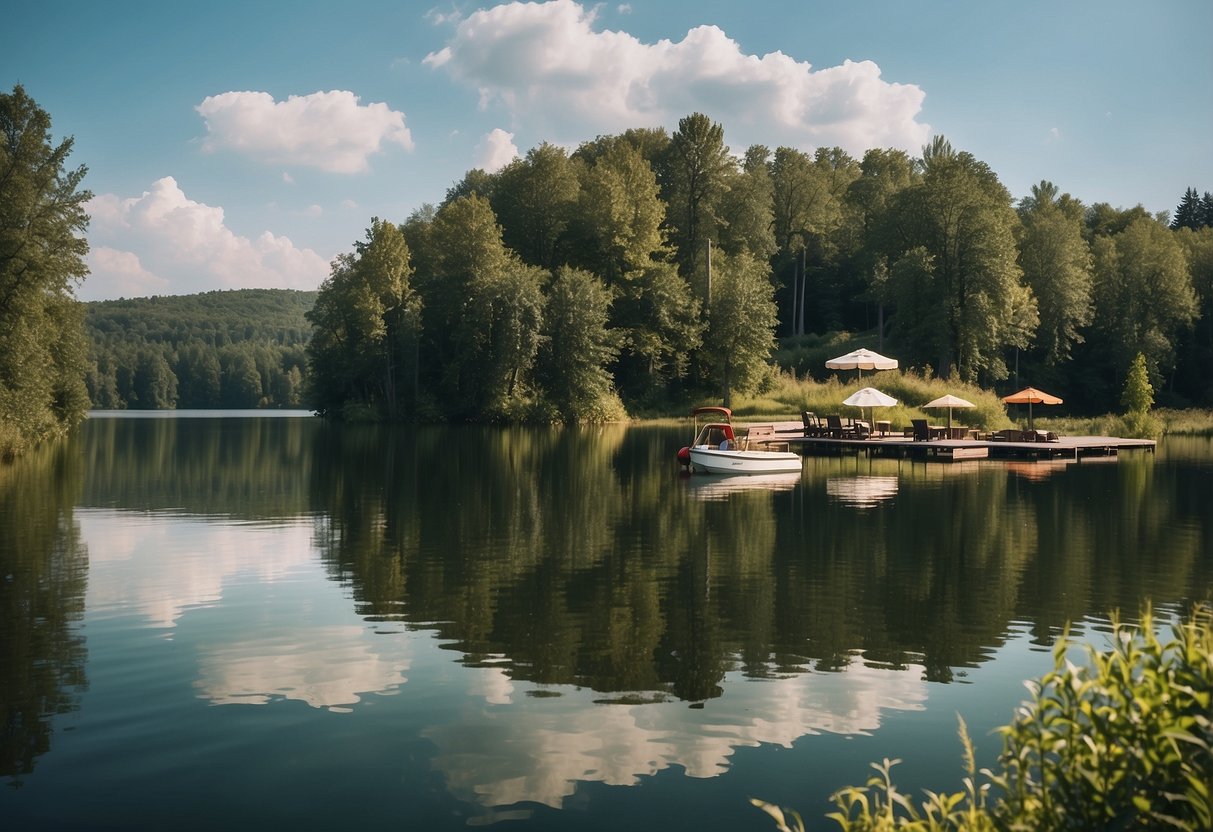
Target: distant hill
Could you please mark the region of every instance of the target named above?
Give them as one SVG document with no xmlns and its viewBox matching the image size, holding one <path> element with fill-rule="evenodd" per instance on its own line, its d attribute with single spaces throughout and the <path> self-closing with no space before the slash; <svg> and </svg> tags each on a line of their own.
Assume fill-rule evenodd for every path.
<svg viewBox="0 0 1213 832">
<path fill-rule="evenodd" d="M 297 407 L 303 405 L 306 360 L 305 347 L 311 336 L 311 326 L 304 317 L 315 303 L 317 292 L 270 289 L 247 289 L 187 295 L 111 300 L 86 303 L 85 325 L 90 344 L 91 370 L 86 380 L 94 408 L 106 409 L 147 408 Z"/>
</svg>

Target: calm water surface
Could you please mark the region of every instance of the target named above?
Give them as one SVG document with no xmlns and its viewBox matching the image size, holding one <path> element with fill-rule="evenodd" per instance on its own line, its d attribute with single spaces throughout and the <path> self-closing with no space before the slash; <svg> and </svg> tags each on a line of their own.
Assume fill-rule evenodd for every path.
<svg viewBox="0 0 1213 832">
<path fill-rule="evenodd" d="M 0 472 L 0 824 L 4 829 L 455 829 L 497 823 L 499 829 L 770 830 L 771 823 L 747 802 L 753 796 L 796 807 L 820 830 L 832 790 L 866 779 L 869 762 L 898 756 L 901 786 L 958 789 L 961 771 L 956 715 L 965 718 L 986 766 L 1000 748 L 991 733 L 1026 695 L 1021 682 L 1050 668 L 1049 647 L 1069 620 L 1083 637 L 1103 644 L 1108 609 L 1134 613 L 1147 595 L 1167 614 L 1213 590 L 1213 439 L 1167 439 L 1156 453 L 1074 464 L 980 462 L 949 464 L 856 458 L 807 458 L 803 474 L 764 480 L 680 476 L 673 457 L 689 430 L 646 427 L 563 430 L 333 427 L 303 416 L 116 418 L 97 414 L 70 441 Z"/>
</svg>

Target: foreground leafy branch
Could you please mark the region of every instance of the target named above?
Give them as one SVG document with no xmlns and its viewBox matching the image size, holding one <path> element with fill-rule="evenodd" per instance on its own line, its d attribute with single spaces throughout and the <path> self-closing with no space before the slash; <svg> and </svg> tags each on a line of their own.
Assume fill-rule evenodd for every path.
<svg viewBox="0 0 1213 832">
<path fill-rule="evenodd" d="M 1054 649 L 1054 670 L 1028 685 L 1033 696 L 1017 710 L 1012 723 L 998 730 L 1004 739 L 997 772 L 983 769 L 984 784 L 978 785 L 972 745 L 962 720 L 959 727 L 967 774 L 962 792 L 938 794 L 930 792 L 917 804 L 894 786 L 890 772 L 897 759 L 871 765 L 877 772 L 863 787 L 845 787 L 831 797 L 838 810 L 828 816 L 849 832 L 896 830 L 967 830 L 1208 829 L 1213 827 L 1213 717 L 1213 606 L 1199 604 L 1185 620 L 1171 627 L 1172 638 L 1164 643 L 1155 631 L 1153 612 L 1147 606 L 1138 626 L 1127 625 L 1113 614 L 1111 646 L 1105 651 L 1086 646 L 1087 662 L 1077 666 L 1066 657 L 1072 645 L 1067 632 Z M 772 816 L 780 832 L 804 832 L 802 817 L 756 799 L 752 802 Z"/>
</svg>

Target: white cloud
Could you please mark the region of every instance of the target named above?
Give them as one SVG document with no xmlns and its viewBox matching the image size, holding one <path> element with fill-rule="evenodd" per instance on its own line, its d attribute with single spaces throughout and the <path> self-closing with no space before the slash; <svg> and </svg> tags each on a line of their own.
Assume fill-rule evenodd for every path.
<svg viewBox="0 0 1213 832">
<path fill-rule="evenodd" d="M 1060 140 L 1061 136 L 1061 132 L 1058 127 L 1054 127 L 1049 130 L 1049 140 L 1053 142 Z"/>
<path fill-rule="evenodd" d="M 497 128 L 482 137 L 475 149 L 474 156 L 474 167 L 481 168 L 490 173 L 496 172 L 508 164 L 519 155 L 518 149 L 513 142 L 514 134 Z"/>
<path fill-rule="evenodd" d="M 218 289 L 259 288 L 315 289 L 329 275 L 329 261 L 312 250 L 298 247 L 288 238 L 265 231 L 254 239 L 238 235 L 225 225 L 224 209 L 189 200 L 171 176 L 153 182 L 150 190 L 137 197 L 123 198 L 113 194 L 101 194 L 89 202 L 88 210 L 92 218 L 89 235 L 93 250 L 88 257 L 91 273 L 78 294 L 83 300 L 129 296 L 133 293 L 184 294 Z"/>
<path fill-rule="evenodd" d="M 205 118 L 208 134 L 202 146 L 207 151 L 234 150 L 271 163 L 316 168 L 327 172 L 349 174 L 369 169 L 368 157 L 390 142 L 412 150 L 413 141 L 402 112 L 392 111 L 384 103 L 360 104 L 358 96 L 348 91 L 317 92 L 306 96 L 292 96 L 278 103 L 267 92 L 233 92 L 205 98 L 195 109 Z"/>
<path fill-rule="evenodd" d="M 479 90 L 483 108 L 498 103 L 545 140 L 559 142 L 578 141 L 597 133 L 643 126 L 674 126 L 679 118 L 698 110 L 726 126 L 732 139 L 803 148 L 838 145 L 857 154 L 870 147 L 895 147 L 917 152 L 930 136 L 930 126 L 917 121 L 925 95 L 918 86 L 885 82 L 876 63 L 845 61 L 842 65 L 818 70 L 779 51 L 761 56 L 744 54 L 737 43 L 716 26 L 701 26 L 689 31 L 681 41 L 663 40 L 647 45 L 626 32 L 594 31 L 596 12 L 570 0 L 555 0 L 545 3 L 509 3 L 473 13 L 460 23 L 445 48 L 426 56 L 423 63 Z"/>
<path fill-rule="evenodd" d="M 170 282 L 146 270 L 136 254 L 99 245 L 90 251 L 89 258 L 93 274 L 86 285 L 91 286 L 98 278 L 109 283 L 111 296 L 138 297 L 164 293 Z"/>
</svg>

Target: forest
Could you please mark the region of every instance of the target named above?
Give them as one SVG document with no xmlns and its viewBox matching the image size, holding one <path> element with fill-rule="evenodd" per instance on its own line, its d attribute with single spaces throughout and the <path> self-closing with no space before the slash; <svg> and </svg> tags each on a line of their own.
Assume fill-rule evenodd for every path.
<svg viewBox="0 0 1213 832">
<path fill-rule="evenodd" d="M 363 239 L 335 262 L 312 311 L 310 404 L 323 414 L 347 418 L 473 421 L 594 421 L 666 409 L 693 399 L 760 391 L 782 373 L 822 375 L 824 369 L 805 358 L 824 333 L 878 347 L 920 372 L 995 388 L 1019 379 L 1062 391 L 1078 413 L 1115 410 L 1129 366 L 1142 354 L 1159 404 L 1213 405 L 1213 195 L 1188 189 L 1173 216 L 1085 203 L 1044 180 L 1016 201 L 989 166 L 938 136 L 915 158 L 900 150 L 874 149 L 857 160 L 839 148 L 748 147 L 740 156 L 724 144 L 724 128 L 698 112 L 681 120 L 675 133 L 643 128 L 587 141 L 572 152 L 544 143 L 495 173 L 470 170 L 438 206 L 424 206 L 399 225 L 375 218 Z"/>
<path fill-rule="evenodd" d="M 304 315 L 315 303 L 316 292 L 252 289 L 188 295 L 114 300 L 86 303 L 84 321 L 91 348 L 85 380 L 94 409 L 246 408 L 302 406 L 306 368 L 305 346 L 312 330 Z"/>
</svg>

